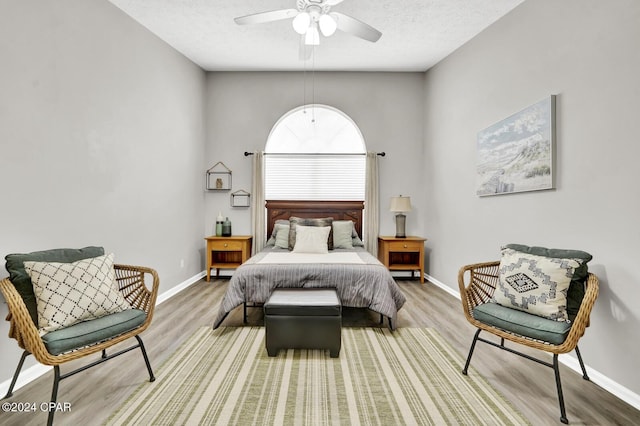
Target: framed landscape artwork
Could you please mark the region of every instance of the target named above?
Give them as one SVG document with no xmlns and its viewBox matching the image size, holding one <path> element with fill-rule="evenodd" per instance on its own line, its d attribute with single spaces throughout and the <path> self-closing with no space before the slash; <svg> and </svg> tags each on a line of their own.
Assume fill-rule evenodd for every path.
<svg viewBox="0 0 640 426">
<path fill-rule="evenodd" d="M 555 94 L 530 106 L 519 112 L 479 132 L 477 140 L 477 195 L 484 196 L 550 189 L 554 188 L 555 117 Z"/>
</svg>

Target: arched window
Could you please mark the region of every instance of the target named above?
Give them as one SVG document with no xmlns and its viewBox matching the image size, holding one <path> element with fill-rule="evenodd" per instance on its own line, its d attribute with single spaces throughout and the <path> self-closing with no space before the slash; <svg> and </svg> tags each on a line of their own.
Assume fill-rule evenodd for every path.
<svg viewBox="0 0 640 426">
<path fill-rule="evenodd" d="M 365 181 L 366 147 L 360 130 L 348 116 L 335 108 L 324 105 L 307 105 L 288 112 L 275 124 L 268 138 L 265 149 L 265 198 L 272 200 L 364 200 Z"/>
</svg>

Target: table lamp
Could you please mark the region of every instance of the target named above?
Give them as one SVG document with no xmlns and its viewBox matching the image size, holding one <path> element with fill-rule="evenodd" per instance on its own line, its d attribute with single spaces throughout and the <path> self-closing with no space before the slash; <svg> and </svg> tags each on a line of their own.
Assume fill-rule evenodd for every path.
<svg viewBox="0 0 640 426">
<path fill-rule="evenodd" d="M 396 221 L 396 238 L 406 238 L 405 230 L 406 216 L 402 213 L 411 211 L 411 206 L 410 197 L 404 197 L 401 195 L 398 197 L 392 197 L 391 200 L 390 211 L 398 213 L 395 215 Z"/>
</svg>

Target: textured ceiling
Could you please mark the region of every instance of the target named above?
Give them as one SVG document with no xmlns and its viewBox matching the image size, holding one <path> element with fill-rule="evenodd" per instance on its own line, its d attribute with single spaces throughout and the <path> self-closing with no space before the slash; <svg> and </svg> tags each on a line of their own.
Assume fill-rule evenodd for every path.
<svg viewBox="0 0 640 426">
<path fill-rule="evenodd" d="M 259 12 L 282 9 L 295 8 L 296 0 L 109 0 L 115 5 L 152 32 L 205 70 L 216 71 L 270 71 L 307 69 L 345 71 L 425 71 L 444 58 L 525 0 L 347 0 L 335 6 L 333 10 L 352 16 L 380 30 L 383 34 L 378 42 L 372 43 L 339 31 L 329 38 L 322 37 L 313 60 L 305 62 L 299 58 L 300 37 L 293 31 L 290 20 L 243 26 L 236 25 L 233 18 Z"/>
</svg>

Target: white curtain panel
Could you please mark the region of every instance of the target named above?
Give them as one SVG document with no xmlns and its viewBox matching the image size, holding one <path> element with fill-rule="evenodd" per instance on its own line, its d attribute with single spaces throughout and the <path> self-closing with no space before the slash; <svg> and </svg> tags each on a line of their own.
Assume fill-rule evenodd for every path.
<svg viewBox="0 0 640 426">
<path fill-rule="evenodd" d="M 378 165 L 378 155 L 374 152 L 367 152 L 366 169 L 365 198 L 364 220 L 363 241 L 367 250 L 373 255 L 377 257 L 377 241 L 379 226 L 379 188 Z"/>
<path fill-rule="evenodd" d="M 262 151 L 255 151 L 253 157 L 253 177 L 252 181 L 253 203 L 251 203 L 251 217 L 253 236 L 252 254 L 259 252 L 266 245 L 266 223 L 265 202 L 264 179 L 264 156 Z"/>
</svg>

